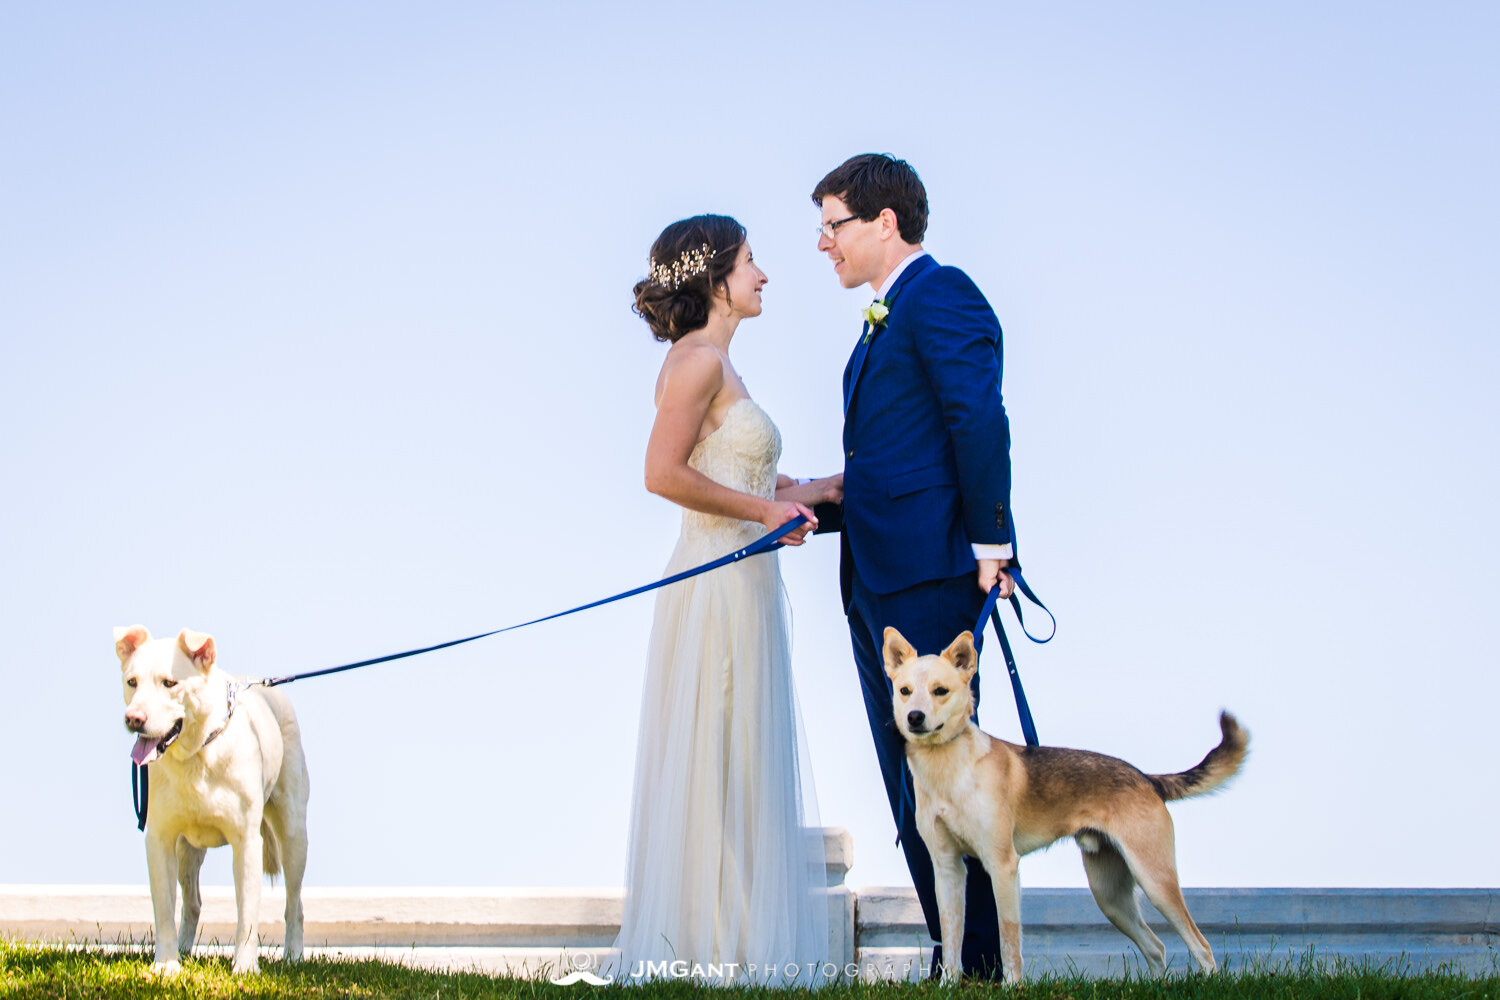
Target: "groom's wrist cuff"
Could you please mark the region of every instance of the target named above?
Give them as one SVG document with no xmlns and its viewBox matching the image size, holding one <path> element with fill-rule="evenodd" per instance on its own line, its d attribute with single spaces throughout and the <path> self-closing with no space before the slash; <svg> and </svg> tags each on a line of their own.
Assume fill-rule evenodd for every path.
<svg viewBox="0 0 1500 1000">
<path fill-rule="evenodd" d="M 1010 542 L 1002 545 L 971 543 L 975 559 L 984 559 L 1007 560 L 1013 558 L 1013 548 Z"/>
</svg>

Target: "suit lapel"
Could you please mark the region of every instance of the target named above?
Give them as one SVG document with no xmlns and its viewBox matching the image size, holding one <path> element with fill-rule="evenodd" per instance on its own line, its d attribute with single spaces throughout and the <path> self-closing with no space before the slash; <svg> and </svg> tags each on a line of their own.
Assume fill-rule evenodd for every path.
<svg viewBox="0 0 1500 1000">
<path fill-rule="evenodd" d="M 862 327 L 861 337 L 846 367 L 844 382 L 844 413 L 846 417 L 852 400 L 853 388 L 856 383 L 869 349 L 870 342 L 873 338 L 867 336 L 870 329 L 869 324 L 865 323 Z"/>
<path fill-rule="evenodd" d="M 868 323 L 866 323 L 846 369 L 844 401 L 844 412 L 847 417 L 868 352 L 880 333 L 878 329 L 872 332 Z M 884 299 L 890 307 L 907 283 L 918 274 L 937 264 L 929 254 L 924 254 L 906 268 Z"/>
</svg>

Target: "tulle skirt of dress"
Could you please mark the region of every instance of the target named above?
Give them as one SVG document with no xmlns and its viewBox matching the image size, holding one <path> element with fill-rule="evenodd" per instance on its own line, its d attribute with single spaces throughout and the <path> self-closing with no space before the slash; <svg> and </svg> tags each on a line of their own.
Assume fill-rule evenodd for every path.
<svg viewBox="0 0 1500 1000">
<path fill-rule="evenodd" d="M 696 981 L 812 985 L 822 977 L 808 974 L 810 964 L 821 968 L 829 953 L 825 859 L 810 774 L 806 764 L 791 672 L 789 624 L 776 552 L 741 561 L 664 589 L 657 597 L 641 711 L 626 882 L 616 981 L 635 982 L 641 970 L 669 979 L 688 967 Z M 674 573 L 717 554 L 682 538 L 667 570 Z M 677 971 L 660 975 L 673 961 Z"/>
</svg>

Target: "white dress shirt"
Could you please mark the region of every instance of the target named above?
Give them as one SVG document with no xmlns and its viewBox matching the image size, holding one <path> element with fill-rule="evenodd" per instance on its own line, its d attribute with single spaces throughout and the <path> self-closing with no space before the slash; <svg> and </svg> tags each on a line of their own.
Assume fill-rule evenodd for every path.
<svg viewBox="0 0 1500 1000">
<path fill-rule="evenodd" d="M 924 250 L 920 249 L 905 257 L 888 276 L 881 286 L 877 295 L 876 299 L 884 299 L 901 275 L 913 262 L 928 253 Z"/>
</svg>

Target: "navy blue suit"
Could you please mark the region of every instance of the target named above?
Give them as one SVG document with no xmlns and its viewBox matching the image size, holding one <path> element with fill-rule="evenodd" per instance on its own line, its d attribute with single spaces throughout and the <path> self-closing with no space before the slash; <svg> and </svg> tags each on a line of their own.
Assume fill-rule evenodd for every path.
<svg viewBox="0 0 1500 1000">
<path fill-rule="evenodd" d="M 972 543 L 1015 544 L 1010 512 L 1009 431 L 1001 394 L 1001 328 L 986 299 L 966 274 L 924 255 L 908 265 L 886 297 L 889 316 L 857 345 L 844 374 L 844 501 L 842 515 L 841 589 L 872 736 L 911 875 L 933 939 L 940 937 L 931 861 L 915 825 L 914 803 L 901 735 L 894 725 L 890 685 L 883 668 L 883 629 L 895 626 L 921 654 L 940 652 L 962 631 L 974 628 L 985 596 L 978 588 Z M 970 859 L 963 961 L 969 972 L 997 974 L 1000 967 L 997 915 L 989 878 L 977 861 Z"/>
</svg>

